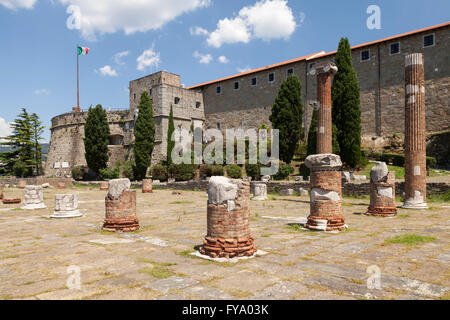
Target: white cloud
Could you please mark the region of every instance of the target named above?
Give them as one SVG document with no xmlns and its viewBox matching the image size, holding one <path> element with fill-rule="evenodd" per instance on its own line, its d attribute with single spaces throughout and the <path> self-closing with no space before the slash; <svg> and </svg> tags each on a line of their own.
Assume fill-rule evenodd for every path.
<svg viewBox="0 0 450 320">
<path fill-rule="evenodd" d="M 129 51 L 124 51 L 122 52 L 116 53 L 113 57 L 114 60 L 116 64 L 120 65 L 124 65 L 125 63 L 121 61 L 121 58 L 127 56 L 129 53 Z"/>
<path fill-rule="evenodd" d="M 127 35 L 137 32 L 145 32 L 151 30 L 156 30 L 185 13 L 209 6 L 212 0 L 167 0 L 163 1 L 153 0 L 136 0 L 132 1 L 126 0 L 59 0 L 64 5 L 75 5 L 80 8 L 81 18 L 80 30 L 83 37 L 88 40 L 95 40 L 97 34 L 114 33 L 118 31 L 122 31 Z"/>
<path fill-rule="evenodd" d="M 197 51 L 195 51 L 193 55 L 196 58 L 200 60 L 198 61 L 202 64 L 209 64 L 212 60 L 213 58 L 211 54 L 204 54 L 206 55 L 201 54 Z"/>
<path fill-rule="evenodd" d="M 107 76 L 114 77 L 118 76 L 117 72 L 109 65 L 105 65 L 105 66 L 99 69 L 94 71 L 97 72 L 104 76 Z"/>
<path fill-rule="evenodd" d="M 2 5 L 7 8 L 12 10 L 23 9 L 32 9 L 37 0 L 0 0 L 0 5 Z"/>
<path fill-rule="evenodd" d="M 49 95 L 51 92 L 51 90 L 47 89 L 38 89 L 34 91 L 34 94 L 39 95 Z"/>
<path fill-rule="evenodd" d="M 0 137 L 5 137 L 9 136 L 12 132 L 12 130 L 9 123 L 6 122 L 5 119 L 0 117 Z M 3 140 L 1 139 L 0 139 L 1 142 Z"/>
<path fill-rule="evenodd" d="M 247 66 L 243 68 L 237 68 L 237 71 L 240 73 L 247 72 L 253 69 L 249 66 Z"/>
<path fill-rule="evenodd" d="M 159 52 L 155 52 L 154 47 L 153 45 L 150 49 L 144 51 L 137 59 L 137 70 L 144 71 L 148 67 L 158 67 L 161 61 L 160 58 L 160 54 Z"/>
<path fill-rule="evenodd" d="M 225 64 L 229 62 L 229 59 L 225 56 L 221 55 L 223 56 L 219 56 L 218 59 L 218 60 L 220 63 L 224 63 Z"/>
<path fill-rule="evenodd" d="M 248 43 L 253 37 L 267 41 L 274 39 L 288 39 L 295 30 L 297 25 L 292 11 L 285 0 L 262 0 L 251 6 L 247 6 L 242 8 L 237 16 L 233 18 L 226 18 L 218 22 L 216 30 L 210 33 L 207 42 L 210 46 L 218 48 L 227 43 Z"/>
<path fill-rule="evenodd" d="M 201 27 L 197 26 L 189 28 L 189 31 L 191 35 L 196 35 L 198 36 L 203 35 L 207 35 L 210 33 L 207 30 Z"/>
</svg>

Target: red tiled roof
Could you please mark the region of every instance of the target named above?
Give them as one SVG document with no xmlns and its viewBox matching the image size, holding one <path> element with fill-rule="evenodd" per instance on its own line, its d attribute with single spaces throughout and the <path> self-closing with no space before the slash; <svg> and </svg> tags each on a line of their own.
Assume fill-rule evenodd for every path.
<svg viewBox="0 0 450 320">
<path fill-rule="evenodd" d="M 192 86 L 186 89 L 193 89 L 205 86 L 211 84 L 220 82 L 262 71 L 304 60 L 310 60 L 327 56 L 333 55 L 337 52 L 335 51 L 327 53 L 323 51 L 308 55 L 298 58 L 282 62 L 264 67 L 255 69 L 223 78 L 204 83 L 197 85 Z M 450 25 L 450 22 L 446 22 L 441 24 L 405 33 L 393 36 L 370 42 L 358 45 L 351 47 L 352 50 L 367 46 L 368 46 L 395 39 L 401 38 L 423 32 L 436 29 Z"/>
</svg>

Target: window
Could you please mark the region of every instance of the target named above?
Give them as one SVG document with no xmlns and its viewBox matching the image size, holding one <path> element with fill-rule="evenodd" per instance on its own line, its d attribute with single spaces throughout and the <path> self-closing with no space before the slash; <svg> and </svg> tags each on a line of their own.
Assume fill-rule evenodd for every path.
<svg viewBox="0 0 450 320">
<path fill-rule="evenodd" d="M 257 77 L 253 77 L 251 80 L 251 84 L 252 86 L 256 86 L 257 84 Z"/>
<path fill-rule="evenodd" d="M 316 63 L 314 62 L 309 64 L 309 69 L 311 70 L 314 66 Z"/>
<path fill-rule="evenodd" d="M 134 99 L 135 101 L 136 99 L 136 94 L 133 95 Z"/>
<path fill-rule="evenodd" d="M 431 35 L 425 35 L 423 38 L 423 45 L 424 49 L 426 47 L 434 46 L 435 45 L 435 41 L 434 34 L 429 34 Z"/>
<path fill-rule="evenodd" d="M 275 76 L 275 74 L 274 73 L 270 73 L 268 77 L 268 81 L 270 82 L 274 82 Z"/>
<path fill-rule="evenodd" d="M 365 61 L 369 61 L 370 59 L 370 50 L 364 50 L 362 51 L 361 52 L 361 62 Z"/>
<path fill-rule="evenodd" d="M 400 43 L 398 42 L 396 43 L 394 43 L 390 45 L 390 55 L 392 55 L 399 54 L 400 52 Z"/>
<path fill-rule="evenodd" d="M 238 90 L 239 88 L 239 82 L 237 81 L 235 82 L 234 83 L 234 90 Z"/>
<path fill-rule="evenodd" d="M 222 90 L 221 91 L 221 86 L 217 86 L 216 88 L 216 92 L 217 94 L 221 94 Z"/>
<path fill-rule="evenodd" d="M 174 103 L 177 104 L 179 104 L 180 100 L 180 98 L 179 97 L 175 97 L 174 99 Z"/>
<path fill-rule="evenodd" d="M 196 102 L 196 107 L 197 109 L 201 107 L 201 102 Z"/>
<path fill-rule="evenodd" d="M 151 97 L 152 93 L 152 89 L 149 89 L 149 94 Z"/>
<path fill-rule="evenodd" d="M 294 74 L 294 70 L 295 69 L 291 68 L 287 70 L 287 74 L 288 76 Z"/>
<path fill-rule="evenodd" d="M 217 122 L 217 129 L 221 130 L 219 129 L 221 129 L 220 122 Z"/>
</svg>

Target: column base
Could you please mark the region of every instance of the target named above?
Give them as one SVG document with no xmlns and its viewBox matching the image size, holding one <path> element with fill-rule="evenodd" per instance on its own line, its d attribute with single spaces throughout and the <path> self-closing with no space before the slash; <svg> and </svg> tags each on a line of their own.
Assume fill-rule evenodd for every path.
<svg viewBox="0 0 450 320">
<path fill-rule="evenodd" d="M 257 197 L 252 197 L 251 200 L 256 201 L 263 201 L 267 200 L 267 197 L 261 196 L 255 196 Z"/>
<path fill-rule="evenodd" d="M 45 209 L 47 208 L 45 204 L 44 203 L 41 203 L 37 204 L 27 204 L 21 207 L 22 210 L 32 210 L 41 209 Z"/>
<path fill-rule="evenodd" d="M 397 208 L 395 207 L 377 207 L 369 206 L 368 210 L 365 214 L 369 216 L 377 216 L 388 217 L 397 215 Z"/>
<path fill-rule="evenodd" d="M 401 208 L 406 209 L 410 209 L 421 210 L 428 209 L 428 207 L 427 203 L 423 202 L 424 203 L 411 203 L 405 202 Z"/>
<path fill-rule="evenodd" d="M 79 210 L 73 210 L 71 211 L 60 211 L 56 212 L 56 211 L 49 217 L 54 218 L 72 218 L 79 217 L 83 216 L 80 212 Z"/>
<path fill-rule="evenodd" d="M 254 240 L 251 236 L 247 238 L 231 238 L 233 239 L 215 238 L 206 236 L 204 241 L 204 245 L 199 249 L 200 253 L 206 255 L 210 256 L 212 258 L 230 258 L 248 256 L 252 256 L 257 250 L 254 246 Z"/>
<path fill-rule="evenodd" d="M 153 193 L 153 190 L 142 190 L 142 193 Z"/>
<path fill-rule="evenodd" d="M 3 198 L 2 200 L 3 204 L 20 204 L 22 200 L 19 198 Z"/>
<path fill-rule="evenodd" d="M 134 231 L 139 229 L 139 222 L 137 218 L 127 218 L 123 219 L 105 219 L 104 224 L 102 228 L 102 230 L 106 231 L 117 232 L 127 232 Z"/>
<path fill-rule="evenodd" d="M 346 229 L 345 221 L 343 217 L 329 217 L 313 216 L 309 216 L 305 225 L 305 228 L 307 228 L 311 230 L 320 231 L 340 231 Z"/>
</svg>

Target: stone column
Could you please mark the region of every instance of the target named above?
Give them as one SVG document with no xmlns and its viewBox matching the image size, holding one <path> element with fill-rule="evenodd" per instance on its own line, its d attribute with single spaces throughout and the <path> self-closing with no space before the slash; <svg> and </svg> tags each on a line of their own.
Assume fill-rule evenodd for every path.
<svg viewBox="0 0 450 320">
<path fill-rule="evenodd" d="M 78 196 L 75 194 L 55 194 L 55 207 L 54 212 L 51 218 L 70 218 L 83 216 L 78 209 Z"/>
<path fill-rule="evenodd" d="M 152 193 L 152 183 L 153 183 L 152 179 L 143 179 L 142 186 L 142 193 Z"/>
<path fill-rule="evenodd" d="M 139 229 L 139 222 L 136 213 L 136 191 L 130 191 L 131 183 L 129 179 L 115 179 L 109 181 L 108 192 L 107 196 L 105 198 L 106 216 L 103 227 L 102 229 L 108 231 L 120 231 L 127 232 Z"/>
<path fill-rule="evenodd" d="M 412 209 L 424 209 L 428 208 L 426 202 L 426 127 L 425 104 L 424 60 L 422 54 L 417 53 L 406 56 L 405 61 L 405 161 L 405 200 L 403 208 Z"/>
<path fill-rule="evenodd" d="M 100 182 L 100 190 L 103 191 L 108 191 L 108 186 L 109 188 L 108 182 L 102 181 L 104 182 Z"/>
<path fill-rule="evenodd" d="M 307 157 L 305 163 L 311 171 L 311 175 L 310 214 L 305 225 L 306 228 L 314 230 L 325 231 L 342 230 L 346 228 L 344 217 L 342 211 L 342 192 L 341 171 L 342 163 L 339 155 L 329 154 L 320 154 Z"/>
<path fill-rule="evenodd" d="M 332 104 L 331 95 L 332 75 L 336 73 L 338 69 L 334 63 L 329 62 L 324 64 L 320 64 L 311 71 L 310 74 L 317 74 L 317 89 L 318 111 L 317 136 L 317 154 L 332 154 Z"/>
<path fill-rule="evenodd" d="M 30 185 L 28 185 L 24 187 L 24 204 L 21 208 L 21 209 L 26 210 L 43 209 L 47 208 L 43 201 L 43 190 L 42 186 Z"/>
<path fill-rule="evenodd" d="M 397 213 L 395 198 L 395 172 L 389 172 L 386 163 L 382 162 L 377 162 L 375 166 L 372 169 L 370 175 L 371 180 L 370 183 L 370 205 L 366 214 L 374 216 L 395 216 Z"/>
<path fill-rule="evenodd" d="M 253 186 L 253 198 L 252 196 L 251 200 L 263 201 L 267 199 L 267 185 L 263 183 L 255 183 Z"/>
<path fill-rule="evenodd" d="M 200 249 L 200 253 L 207 255 L 213 258 L 219 257 L 224 258 L 229 258 L 247 256 L 251 256 L 255 254 L 257 250 L 254 246 L 254 240 L 250 233 L 250 229 L 249 225 L 250 221 L 249 205 L 250 189 L 250 180 L 246 179 L 229 179 L 225 177 L 214 176 L 209 180 L 208 189 L 207 222 L 207 236 L 205 237 L 204 244 Z"/>
</svg>

